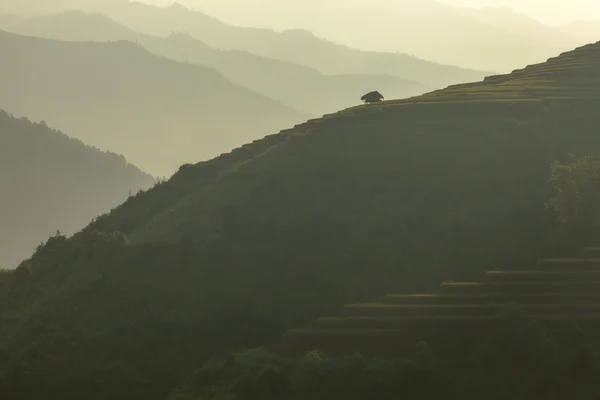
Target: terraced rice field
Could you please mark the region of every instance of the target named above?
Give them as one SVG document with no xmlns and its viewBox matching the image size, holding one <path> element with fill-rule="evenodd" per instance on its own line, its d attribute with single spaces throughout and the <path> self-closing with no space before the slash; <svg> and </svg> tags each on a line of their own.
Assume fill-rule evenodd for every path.
<svg viewBox="0 0 600 400">
<path fill-rule="evenodd" d="M 372 303 L 346 305 L 340 316 L 319 319 L 309 326 L 289 332 L 285 342 L 313 349 L 367 352 L 381 350 L 389 353 L 392 349 L 412 349 L 417 341 L 424 339 L 439 342 L 460 342 L 461 338 L 477 336 L 500 320 L 507 313 L 517 313 L 542 320 L 552 326 L 573 320 L 590 329 L 600 329 L 600 248 L 586 248 L 579 251 L 571 258 L 541 260 L 527 270 L 516 271 L 506 270 L 488 271 L 479 282 L 442 282 L 437 293 L 419 294 L 390 294 Z M 588 45 L 505 75 L 491 76 L 480 82 L 456 85 L 416 97 L 350 108 L 295 127 L 296 132 L 320 133 L 322 141 L 329 130 L 362 131 L 380 135 L 426 135 L 439 141 L 441 137 L 460 135 L 478 139 L 528 137 L 546 129 L 553 133 L 556 125 L 554 115 L 559 112 L 565 115 L 566 124 L 577 124 L 584 119 L 587 124 L 600 118 L 597 110 L 600 106 L 600 45 Z"/>
<path fill-rule="evenodd" d="M 418 341 L 425 340 L 446 351 L 456 351 L 498 324 L 509 314 L 542 321 L 549 327 L 561 327 L 566 323 L 575 322 L 585 329 L 600 330 L 600 260 L 596 258 L 600 253 L 600 249 L 581 249 L 573 259 L 544 259 L 539 261 L 536 269 L 488 271 L 480 282 L 443 282 L 438 293 L 404 294 L 389 294 L 376 302 L 346 305 L 340 316 L 319 318 L 309 327 L 290 331 L 283 340 L 295 348 L 305 350 L 319 349 L 329 351 L 374 353 L 383 352 L 411 352 Z"/>
<path fill-rule="evenodd" d="M 524 102 L 541 103 L 548 100 L 600 99 L 595 82 L 600 83 L 600 72 L 597 67 L 600 62 L 600 47 L 596 45 L 586 45 L 572 51 L 566 52 L 545 62 L 528 66 L 522 69 L 516 70 L 509 74 L 490 76 L 479 82 L 454 85 L 419 96 L 405 99 L 387 101 L 377 104 L 353 107 L 331 116 L 352 115 L 377 112 L 389 109 L 397 111 L 399 105 L 415 105 L 451 103 L 470 105 L 477 103 L 484 103 L 500 105 L 510 103 L 520 103 Z"/>
</svg>

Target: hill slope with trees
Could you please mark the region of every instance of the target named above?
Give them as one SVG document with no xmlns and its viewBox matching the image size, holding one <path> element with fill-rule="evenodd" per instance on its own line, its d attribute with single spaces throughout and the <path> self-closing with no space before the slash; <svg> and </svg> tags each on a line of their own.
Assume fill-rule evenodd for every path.
<svg viewBox="0 0 600 400">
<path fill-rule="evenodd" d="M 31 255 L 37 246 L 59 230 L 70 235 L 88 224 L 92 219 L 116 206 L 141 189 L 148 189 L 155 183 L 153 178 L 127 162 L 123 156 L 89 147 L 79 141 L 39 123 L 34 123 L 24 118 L 15 118 L 0 109 L 0 208 L 0 268 L 14 269 L 23 260 Z"/>
<path fill-rule="evenodd" d="M 361 95 L 374 88 L 382 91 L 389 98 L 403 98 L 424 93 L 433 89 L 426 85 L 393 76 L 369 74 L 325 75 L 312 68 L 287 62 L 256 56 L 246 52 L 217 50 L 188 35 L 182 34 L 173 34 L 166 38 L 138 33 L 125 27 L 100 14 L 91 14 L 78 11 L 71 11 L 58 14 L 41 16 L 26 20 L 14 26 L 10 30 L 16 33 L 59 40 L 80 41 L 105 41 L 126 40 L 138 43 L 154 53 L 177 61 L 201 64 L 213 68 L 235 83 L 270 97 L 301 111 L 316 116 L 355 105 Z"/>
<path fill-rule="evenodd" d="M 0 31 L 0 52 L 4 56 L 0 67 L 0 76 L 8 77 L 0 92 L 0 103 L 15 113 L 39 120 L 44 120 L 50 125 L 74 134 L 85 143 L 121 153 L 138 166 L 157 176 L 169 176 L 181 163 L 212 158 L 269 132 L 276 132 L 285 126 L 305 120 L 305 115 L 270 98 L 234 84 L 212 69 L 196 65 L 181 63 L 153 54 L 139 45 L 125 41 L 106 43 L 78 42 L 64 42 L 25 36 Z"/>
<path fill-rule="evenodd" d="M 0 300 L 0 315 L 4 323 L 0 342 L 0 370 L 4 379 L 0 387 L 0 396 L 18 400 L 55 392 L 63 398 L 161 399 L 192 371 L 216 353 L 277 341 L 286 329 L 305 325 L 320 315 L 336 315 L 344 303 L 372 300 L 385 293 L 427 290 L 445 279 L 472 279 L 487 270 L 528 267 L 538 259 L 573 250 L 547 234 L 550 223 L 542 210 L 550 192 L 547 183 L 550 165 L 571 153 L 599 155 L 600 43 L 579 48 L 542 63 L 475 83 L 454 86 L 416 98 L 359 106 L 301 124 L 251 143 L 209 161 L 182 166 L 171 179 L 135 196 L 70 239 L 56 235 L 34 254 L 21 271 L 17 270 Z"/>
</svg>

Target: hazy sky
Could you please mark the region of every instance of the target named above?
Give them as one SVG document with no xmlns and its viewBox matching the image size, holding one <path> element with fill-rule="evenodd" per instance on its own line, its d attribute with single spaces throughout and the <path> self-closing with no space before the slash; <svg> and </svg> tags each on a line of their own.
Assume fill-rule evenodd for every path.
<svg viewBox="0 0 600 400">
<path fill-rule="evenodd" d="M 508 6 L 518 11 L 528 14 L 545 23 L 554 24 L 568 22 L 572 20 L 583 19 L 591 19 L 600 18 L 600 0 L 443 0 L 441 1 L 449 4 L 474 7 L 491 6 Z"/>
<path fill-rule="evenodd" d="M 455 5 L 476 7 L 495 6 L 509 6 L 516 10 L 527 14 L 539 20 L 549 24 L 558 24 L 580 19 L 593 19 L 600 18 L 600 0 L 437 0 L 441 2 Z M 303 14 L 312 9 L 316 10 L 326 7 L 342 7 L 351 3 L 362 3 L 366 6 L 375 2 L 380 3 L 384 2 L 395 3 L 415 0 L 179 0 L 182 4 L 191 5 L 196 4 L 198 8 L 227 21 L 232 22 L 253 19 L 248 13 L 252 13 L 252 5 L 260 5 L 263 10 L 270 5 L 276 8 L 288 8 L 298 10 Z M 163 5 L 171 4 L 174 0 L 140 0 L 145 2 Z M 255 16 L 257 21 L 265 17 L 264 12 L 260 11 L 260 15 Z"/>
</svg>

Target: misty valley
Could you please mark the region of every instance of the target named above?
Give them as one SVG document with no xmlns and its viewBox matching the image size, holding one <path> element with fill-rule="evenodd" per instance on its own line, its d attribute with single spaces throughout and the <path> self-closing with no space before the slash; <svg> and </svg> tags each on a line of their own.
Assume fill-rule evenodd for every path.
<svg viewBox="0 0 600 400">
<path fill-rule="evenodd" d="M 2 0 L 0 8 L 0 398 L 10 400 L 330 400 L 335 399 L 598 400 L 600 390 L 600 7 L 585 5 L 586 21 L 554 4 L 536 8 L 513 0 L 473 3 L 457 0 L 270 2 L 263 0 L 190 0 L 182 4 L 149 0 Z"/>
</svg>

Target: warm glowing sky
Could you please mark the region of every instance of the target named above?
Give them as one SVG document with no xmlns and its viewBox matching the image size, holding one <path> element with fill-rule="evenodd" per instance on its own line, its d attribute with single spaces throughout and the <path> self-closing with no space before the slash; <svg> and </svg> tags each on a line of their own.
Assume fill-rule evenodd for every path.
<svg viewBox="0 0 600 400">
<path fill-rule="evenodd" d="M 362 3 L 367 7 L 375 2 L 379 3 L 384 2 L 395 3 L 414 0 L 178 0 L 184 4 L 189 5 L 196 4 L 203 10 L 225 20 L 233 21 L 242 19 L 260 21 L 264 16 L 264 11 L 253 10 L 253 6 L 260 5 L 264 9 L 270 5 L 279 8 L 287 8 L 299 10 L 304 12 L 318 10 L 325 7 L 335 7 L 340 8 L 351 3 Z M 548 24 L 558 24 L 579 19 L 600 19 L 600 0 L 438 0 L 446 3 L 455 5 L 479 7 L 484 6 L 509 6 L 521 12 L 526 13 Z M 145 2 L 163 5 L 171 3 L 175 0 L 140 0 Z M 257 14 L 252 15 L 253 11 Z"/>
<path fill-rule="evenodd" d="M 450 4 L 479 7 L 480 6 L 509 6 L 518 11 L 529 14 L 537 19 L 547 23 L 552 24 L 567 22 L 578 19 L 593 19 L 600 18 L 600 0 L 441 0 Z"/>
</svg>

